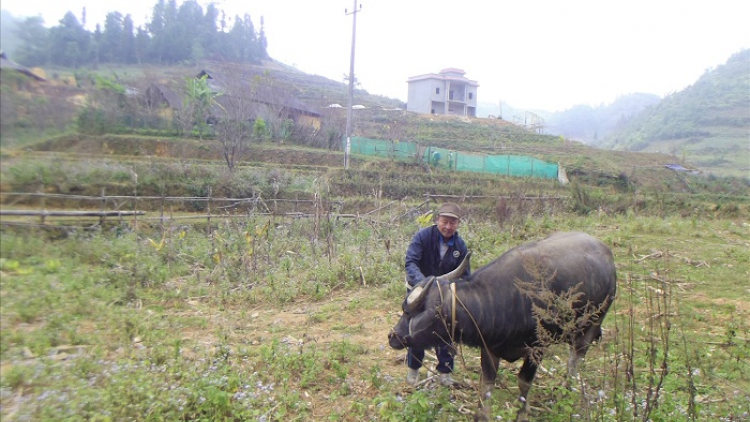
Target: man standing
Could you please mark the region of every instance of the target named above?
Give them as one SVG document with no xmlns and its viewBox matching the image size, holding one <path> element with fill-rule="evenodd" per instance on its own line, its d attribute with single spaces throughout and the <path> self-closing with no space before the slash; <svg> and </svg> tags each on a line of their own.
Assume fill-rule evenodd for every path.
<svg viewBox="0 0 750 422">
<path fill-rule="evenodd" d="M 460 222 L 462 209 L 455 203 L 445 203 L 439 209 L 436 224 L 418 231 L 413 238 L 407 250 L 405 261 L 406 279 L 409 290 L 425 278 L 431 276 L 439 276 L 450 272 L 456 269 L 468 253 L 468 249 L 464 241 L 457 232 Z M 436 370 L 440 374 L 439 379 L 440 383 L 447 386 L 452 385 L 451 373 L 454 365 L 453 357 L 450 353 L 447 345 L 435 347 L 438 363 Z M 426 352 L 422 349 L 409 348 L 407 352 L 407 383 L 414 385 L 419 381 L 419 370 Z M 467 265 L 466 270 L 462 277 L 470 274 L 470 265 Z"/>
</svg>

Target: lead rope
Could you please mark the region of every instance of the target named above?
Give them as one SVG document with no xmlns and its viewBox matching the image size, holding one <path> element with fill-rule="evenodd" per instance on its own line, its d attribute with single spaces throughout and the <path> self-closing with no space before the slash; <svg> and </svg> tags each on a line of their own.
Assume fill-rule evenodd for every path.
<svg viewBox="0 0 750 422">
<path fill-rule="evenodd" d="M 455 282 L 451 282 L 450 286 L 452 297 L 452 302 L 451 319 L 452 317 L 451 326 L 451 342 L 455 343 L 455 337 L 456 315 L 456 293 Z"/>
</svg>

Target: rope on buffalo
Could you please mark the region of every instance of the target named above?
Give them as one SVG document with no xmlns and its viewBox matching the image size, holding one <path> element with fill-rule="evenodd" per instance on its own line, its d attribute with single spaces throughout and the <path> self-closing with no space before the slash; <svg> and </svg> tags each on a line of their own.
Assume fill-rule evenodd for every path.
<svg viewBox="0 0 750 422">
<path fill-rule="evenodd" d="M 450 287 L 452 296 L 451 323 L 451 342 L 455 343 L 455 337 L 456 315 L 456 291 L 455 282 L 451 282 Z"/>
<path fill-rule="evenodd" d="M 454 301 L 457 300 L 462 306 L 466 313 L 473 323 L 476 330 L 482 342 L 483 346 L 489 352 L 489 348 L 479 328 L 478 324 L 473 316 L 466 306 L 461 300 L 462 299 L 455 297 L 458 296 L 454 294 Z M 454 319 L 455 317 L 455 301 L 454 303 Z M 452 288 L 455 294 L 455 288 L 453 285 Z M 495 366 L 494 370 L 496 371 L 499 369 Z"/>
</svg>

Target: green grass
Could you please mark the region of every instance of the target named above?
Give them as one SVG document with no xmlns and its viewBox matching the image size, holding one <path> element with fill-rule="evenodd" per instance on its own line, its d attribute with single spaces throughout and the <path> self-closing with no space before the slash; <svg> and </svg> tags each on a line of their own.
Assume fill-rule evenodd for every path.
<svg viewBox="0 0 750 422">
<path fill-rule="evenodd" d="M 1 381 L 2 419 L 15 420 L 265 420 L 470 420 L 477 401 L 478 350 L 466 349 L 458 360 L 456 378 L 468 388 L 452 390 L 427 386 L 414 391 L 403 384 L 404 367 L 394 363 L 398 353 L 386 346 L 386 334 L 396 321 L 403 292 L 402 256 L 416 226 L 412 221 L 398 224 L 366 223 L 332 225 L 316 235 L 314 220 L 288 221 L 256 238 L 252 253 L 244 233 L 264 225 L 257 217 L 242 224 L 219 220 L 211 237 L 202 229 L 181 228 L 159 245 L 160 231 L 87 233 L 49 240 L 45 233 L 2 229 L 2 248 Z M 606 320 L 604 340 L 591 351 L 581 371 L 583 383 L 570 390 L 563 388 L 567 348 L 552 346 L 531 392 L 532 415 L 536 420 L 561 421 L 579 416 L 599 420 L 640 420 L 648 409 L 651 420 L 739 420 L 748 415 L 750 332 L 747 282 L 750 260 L 748 229 L 731 220 L 701 220 L 620 215 L 585 217 L 566 216 L 527 219 L 523 225 L 500 231 L 492 220 L 467 220 L 460 230 L 475 253 L 475 270 L 515 244 L 558 230 L 584 230 L 604 240 L 615 252 L 619 281 L 618 298 Z M 516 406 L 515 364 L 503 364 L 492 414 L 513 419 Z M 669 369 L 655 396 L 663 361 Z M 625 370 L 631 362 L 635 372 L 629 381 Z M 390 250 L 381 240 L 390 239 Z"/>
<path fill-rule="evenodd" d="M 464 201 L 468 215 L 460 230 L 474 252 L 474 270 L 516 245 L 561 230 L 583 230 L 600 238 L 614 250 L 619 277 L 619 296 L 604 324 L 604 341 L 591 349 L 574 389 L 565 388 L 566 347 L 551 346 L 530 394 L 534 420 L 668 421 L 743 420 L 750 414 L 750 318 L 748 280 L 750 276 L 749 187 L 745 173 L 736 178 L 703 177 L 672 172 L 662 165 L 682 158 L 674 143 L 666 143 L 660 154 L 606 151 L 527 132 L 504 122 L 395 114 L 372 108 L 359 113 L 358 127 L 366 137 L 420 141 L 425 144 L 488 153 L 520 153 L 563 164 L 572 183 L 565 187 L 556 182 L 428 170 L 417 165 L 354 156 L 352 168 L 344 171 L 342 152 L 265 142 L 253 146 L 251 157 L 232 173 L 225 168 L 212 141 L 131 135 L 86 136 L 71 133 L 56 137 L 15 125 L 1 136 L 3 208 L 100 208 L 67 199 L 6 195 L 10 192 L 40 192 L 85 195 L 139 195 L 137 209 L 168 216 L 207 211 L 206 201 L 144 201 L 143 195 L 261 198 L 254 211 L 275 210 L 277 217 L 259 216 L 243 206 L 220 211 L 213 203 L 211 228 L 204 219 L 165 223 L 147 219 L 107 222 L 100 232 L 0 226 L 0 420 L 26 420 L 221 420 L 470 421 L 478 400 L 479 350 L 466 348 L 458 359 L 456 378 L 464 388 L 405 387 L 403 354 L 387 347 L 386 336 L 399 317 L 403 293 L 403 254 L 418 225 L 414 218 L 434 204 L 416 208 L 426 200 L 423 194 L 488 197 Z M 516 417 L 518 391 L 515 379 L 516 364 L 504 364 L 498 377 L 492 414 L 506 420 Z M 703 156 L 704 150 L 737 137 L 737 131 L 715 130 L 715 144 L 690 141 L 685 160 Z M 345 96 L 344 84 L 310 90 L 323 106 Z M 356 219 L 329 218 L 328 210 L 361 215 L 382 206 L 382 211 Z M 277 72 L 281 80 L 298 86 L 305 74 Z M 110 200 L 106 207 L 129 210 L 137 206 L 124 199 Z M 523 196 L 560 196 L 560 201 L 528 203 Z M 288 211 L 311 213 L 320 217 L 292 219 L 277 216 Z M 139 69 L 120 69 L 119 76 L 137 79 Z M 185 74 L 186 68 L 158 69 L 161 75 Z M 512 196 L 501 211 L 496 196 Z M 279 199 L 302 200 L 294 210 Z M 373 103 L 394 106 L 389 99 L 373 99 Z M 47 220 L 48 227 L 67 222 Z M 296 141 L 317 144 L 318 139 Z"/>
</svg>

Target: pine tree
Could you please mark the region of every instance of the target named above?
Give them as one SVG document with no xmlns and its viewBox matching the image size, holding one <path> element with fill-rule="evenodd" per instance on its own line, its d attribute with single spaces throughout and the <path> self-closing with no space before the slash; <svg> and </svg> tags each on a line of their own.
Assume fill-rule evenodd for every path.
<svg viewBox="0 0 750 422">
<path fill-rule="evenodd" d="M 125 16 L 122 22 L 123 23 L 122 28 L 123 30 L 120 42 L 120 47 L 119 49 L 122 55 L 122 62 L 129 64 L 137 63 L 136 54 L 136 41 L 134 31 L 134 24 L 130 14 Z"/>
<path fill-rule="evenodd" d="M 100 57 L 101 61 L 110 63 L 117 62 L 123 62 L 124 60 L 122 48 L 123 32 L 123 16 L 118 12 L 111 12 L 106 15 L 102 37 L 102 44 L 100 52 Z"/>
<path fill-rule="evenodd" d="M 91 34 L 84 29 L 72 12 L 67 12 L 58 26 L 50 28 L 50 58 L 52 64 L 69 67 L 76 67 L 88 63 L 89 55 L 90 40 Z"/>
</svg>

